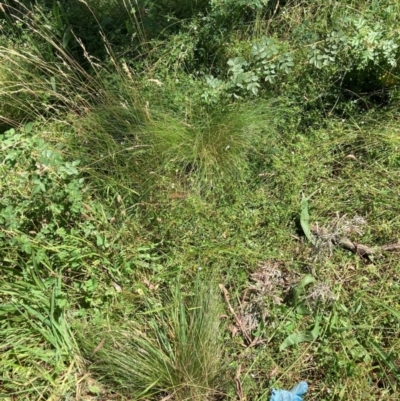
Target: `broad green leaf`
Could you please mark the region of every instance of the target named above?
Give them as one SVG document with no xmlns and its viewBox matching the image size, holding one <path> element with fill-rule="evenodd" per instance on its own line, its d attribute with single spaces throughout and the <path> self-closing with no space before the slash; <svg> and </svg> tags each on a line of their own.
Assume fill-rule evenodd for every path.
<svg viewBox="0 0 400 401">
<path fill-rule="evenodd" d="M 63 37 L 62 44 L 64 49 L 66 49 L 68 45 L 68 44 L 73 36 L 72 35 L 71 31 L 71 27 L 68 27 L 65 31 L 63 35 Z"/>
<path fill-rule="evenodd" d="M 34 123 L 30 122 L 26 124 L 24 128 L 25 132 L 25 133 L 29 134 L 32 130 L 33 126 L 33 124 Z"/>
<path fill-rule="evenodd" d="M 46 192 L 46 188 L 43 182 L 39 179 L 35 179 L 31 182 L 36 185 L 34 185 L 32 191 L 32 195 L 34 195 L 40 192 Z"/>
<path fill-rule="evenodd" d="M 347 338 L 345 344 L 345 346 L 349 353 L 350 353 L 354 360 L 362 360 L 365 362 L 370 362 L 371 358 L 370 354 L 366 348 L 358 341 L 356 337 L 351 337 L 353 338 Z"/>
<path fill-rule="evenodd" d="M 102 235 L 96 235 L 96 242 L 97 246 L 101 246 L 104 245 L 104 240 Z"/>
<path fill-rule="evenodd" d="M 301 226 L 305 235 L 310 242 L 315 245 L 315 240 L 311 232 L 309 222 L 310 218 L 309 217 L 308 204 L 308 200 L 304 194 L 303 192 L 302 196 L 301 207 L 301 211 L 300 220 Z"/>
<path fill-rule="evenodd" d="M 62 159 L 60 153 L 54 151 L 49 149 L 45 149 L 47 150 L 42 151 L 39 161 L 41 163 L 48 166 L 54 166 L 60 164 Z"/>
<path fill-rule="evenodd" d="M 316 340 L 319 334 L 320 326 L 320 324 L 322 317 L 320 314 L 318 314 L 315 321 L 315 325 L 313 329 L 310 331 L 305 331 L 297 333 L 294 333 L 288 336 L 283 342 L 280 346 L 279 349 L 281 351 L 292 345 L 296 345 L 302 342 L 312 342 Z"/>
<path fill-rule="evenodd" d="M 60 14 L 59 6 L 55 1 L 53 4 L 53 15 L 58 26 L 56 26 L 60 29 L 63 25 L 62 20 Z"/>
<path fill-rule="evenodd" d="M 308 274 L 303 277 L 303 278 L 295 288 L 294 287 L 293 294 L 293 300 L 294 306 L 298 306 L 300 300 L 302 296 L 305 292 L 305 287 L 310 284 L 314 283 L 316 280 L 312 275 Z"/>
<path fill-rule="evenodd" d="M 51 77 L 50 80 L 51 85 L 54 92 L 56 92 L 56 84 L 55 77 Z"/>
</svg>

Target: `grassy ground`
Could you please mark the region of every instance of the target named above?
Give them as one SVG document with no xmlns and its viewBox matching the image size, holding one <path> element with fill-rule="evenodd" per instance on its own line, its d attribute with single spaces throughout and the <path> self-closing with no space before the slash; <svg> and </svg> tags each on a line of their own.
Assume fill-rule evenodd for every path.
<svg viewBox="0 0 400 401">
<path fill-rule="evenodd" d="M 244 7 L 228 1 L 198 2 L 191 9 L 167 0 L 132 14 L 128 1 L 119 8 L 100 2 L 65 11 L 59 3 L 21 15 L 2 6 L 4 34 L 0 42 L 0 112 L 3 125 L 0 141 L 0 352 L 0 398 L 11 400 L 269 400 L 272 388 L 289 388 L 303 379 L 310 384 L 305 400 L 396 400 L 400 379 L 399 235 L 400 139 L 396 69 L 387 67 L 397 23 L 390 16 L 398 7 L 383 1 L 370 7 L 355 1 L 343 10 L 335 1 L 320 5 L 293 2 L 259 9 L 255 1 Z M 276 48 L 300 57 L 292 72 L 259 84 L 257 95 L 247 93 L 235 71 L 226 66 L 230 57 L 252 57 L 249 43 L 266 33 L 280 41 Z M 364 21 L 348 52 L 324 68 L 305 58 L 314 36 L 340 27 L 348 35 L 354 25 L 353 11 Z M 372 18 L 386 20 L 388 32 L 368 36 Z M 376 52 L 367 65 L 362 64 L 362 43 L 368 37 Z M 88 25 L 73 26 L 83 16 L 98 16 Z M 124 21 L 125 27 L 115 31 L 111 22 Z M 99 23 L 105 36 L 95 36 Z M 254 68 L 251 60 L 241 68 Z"/>
</svg>

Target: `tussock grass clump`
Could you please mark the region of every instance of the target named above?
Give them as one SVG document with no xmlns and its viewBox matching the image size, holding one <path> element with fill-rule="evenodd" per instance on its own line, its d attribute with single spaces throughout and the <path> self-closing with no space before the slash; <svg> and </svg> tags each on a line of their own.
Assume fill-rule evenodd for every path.
<svg viewBox="0 0 400 401">
<path fill-rule="evenodd" d="M 127 102 L 107 94 L 102 100 L 103 104 L 96 106 L 76 124 L 82 127 L 83 136 L 75 136 L 73 146 L 80 152 L 85 149 L 86 164 L 100 185 L 112 182 L 117 186 L 130 188 L 137 192 L 142 200 L 156 197 L 161 190 L 174 191 L 180 188 L 202 194 L 217 193 L 230 187 L 240 187 L 248 177 L 250 165 L 248 161 L 257 159 L 257 146 L 267 138 L 271 140 L 274 135 L 276 122 L 273 116 L 279 108 L 269 102 L 263 102 L 257 105 L 247 104 L 226 109 L 217 108 L 213 111 L 191 109 L 188 116 L 180 118 L 163 109 L 158 109 L 156 104 L 152 110 L 135 99 L 140 94 L 132 88 L 131 93 L 125 88 L 129 96 Z"/>
<path fill-rule="evenodd" d="M 263 136 L 270 135 L 274 128 L 272 116 L 275 111 L 271 103 L 265 102 L 256 106 L 252 104 L 246 104 L 226 109 L 217 109 L 207 113 L 203 112 L 197 115 L 194 109 L 188 123 L 182 122 L 185 131 L 177 136 L 172 132 L 164 129 L 164 122 L 160 125 L 156 122 L 154 131 L 150 126 L 150 131 L 154 137 L 156 151 L 164 155 L 164 165 L 171 164 L 181 177 L 187 177 L 199 185 L 213 187 L 233 181 L 238 186 L 245 178 L 250 154 L 256 151 L 255 147 L 261 140 Z M 173 128 L 173 123 L 167 125 Z M 195 177 L 189 177 L 191 173 Z"/>
<path fill-rule="evenodd" d="M 170 395 L 175 401 L 212 399 L 223 390 L 223 350 L 221 338 L 222 326 L 220 320 L 221 306 L 216 290 L 207 285 L 197 285 L 192 295 L 184 295 L 177 284 L 171 296 L 161 304 L 148 302 L 145 312 L 137 314 L 124 324 L 106 324 L 101 331 L 99 326 L 84 326 L 79 329 L 80 341 L 88 359 L 94 362 L 91 369 L 101 381 L 115 389 L 136 399 L 146 399 L 151 396 L 160 395 Z"/>
</svg>

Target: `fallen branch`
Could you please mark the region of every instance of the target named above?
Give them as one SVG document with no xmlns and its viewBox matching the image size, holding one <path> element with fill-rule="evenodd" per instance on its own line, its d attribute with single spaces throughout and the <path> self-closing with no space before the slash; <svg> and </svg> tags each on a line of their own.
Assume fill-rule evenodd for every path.
<svg viewBox="0 0 400 401">
<path fill-rule="evenodd" d="M 373 248 L 354 242 L 347 238 L 340 238 L 336 243 L 336 245 L 338 245 L 359 255 L 363 257 L 365 256 L 374 255 L 378 254 L 382 250 L 378 247 Z"/>
<path fill-rule="evenodd" d="M 400 242 L 396 243 L 379 246 L 373 247 L 369 247 L 365 245 L 357 243 L 352 241 L 347 238 L 341 238 L 336 244 L 355 253 L 361 256 L 366 256 L 379 254 L 383 252 L 391 252 L 400 250 Z"/>
<path fill-rule="evenodd" d="M 381 246 L 382 251 L 392 252 L 393 251 L 399 251 L 400 249 L 400 242 L 397 242 L 397 243 L 385 245 Z"/>
<path fill-rule="evenodd" d="M 221 284 L 219 284 L 219 286 L 224 295 L 225 300 L 227 304 L 228 308 L 232 314 L 240 330 L 247 341 L 248 345 L 249 344 L 253 343 L 246 329 L 243 325 L 241 320 L 237 315 L 234 310 L 229 301 L 230 298 L 227 289 Z"/>
<path fill-rule="evenodd" d="M 265 343 L 267 340 L 259 338 L 259 336 L 252 339 L 250 334 L 243 323 L 241 314 L 237 315 L 229 301 L 230 299 L 228 291 L 222 284 L 219 284 L 219 287 L 223 293 L 226 302 L 229 310 L 233 316 L 235 320 L 237 325 L 237 329 L 241 331 L 245 341 L 245 345 L 246 349 L 254 347 L 259 344 Z M 244 301 L 247 291 L 246 292 L 243 297 L 243 301 Z"/>
<path fill-rule="evenodd" d="M 332 236 L 329 241 L 332 245 L 336 245 L 353 252 L 357 254 L 362 257 L 366 257 L 374 255 L 378 255 L 384 252 L 391 252 L 400 251 L 400 242 L 379 246 L 371 247 L 355 242 L 346 237 L 340 237 Z M 319 238 L 326 239 L 328 231 L 321 227 L 313 227 L 311 230 L 312 234 Z"/>
</svg>

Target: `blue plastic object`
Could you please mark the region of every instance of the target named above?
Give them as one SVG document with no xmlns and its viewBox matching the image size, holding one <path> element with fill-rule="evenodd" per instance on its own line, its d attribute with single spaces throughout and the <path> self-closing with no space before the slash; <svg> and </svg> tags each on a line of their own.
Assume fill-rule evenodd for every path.
<svg viewBox="0 0 400 401">
<path fill-rule="evenodd" d="M 307 382 L 303 381 L 294 386 L 290 391 L 286 390 L 279 390 L 273 389 L 271 394 L 270 401 L 303 401 L 303 400 L 302 396 L 307 392 L 308 388 L 308 386 Z"/>
</svg>

